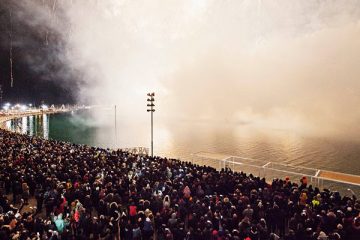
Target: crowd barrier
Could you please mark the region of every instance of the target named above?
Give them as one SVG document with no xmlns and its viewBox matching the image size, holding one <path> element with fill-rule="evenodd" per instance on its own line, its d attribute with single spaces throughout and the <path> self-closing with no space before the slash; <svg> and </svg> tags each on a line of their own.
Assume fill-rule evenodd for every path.
<svg viewBox="0 0 360 240">
<path fill-rule="evenodd" d="M 125 151 L 133 154 L 142 155 L 149 155 L 149 148 L 143 147 L 132 147 L 130 148 L 119 148 L 119 150 Z"/>
<path fill-rule="evenodd" d="M 309 185 L 323 189 L 325 188 L 331 191 L 337 191 L 343 195 L 348 195 L 351 193 L 350 188 L 358 196 L 360 196 L 360 176 L 349 174 L 324 170 L 292 165 L 275 162 L 266 162 L 264 161 L 236 156 L 225 156 L 222 158 L 216 157 L 212 157 L 208 154 L 205 154 L 199 153 L 192 154 L 192 162 L 201 165 L 207 165 L 215 168 L 219 170 L 223 168 L 227 168 L 233 171 L 242 172 L 263 178 L 270 182 L 274 179 L 284 179 L 288 177 L 292 182 L 299 183 L 301 178 L 306 177 Z"/>
</svg>

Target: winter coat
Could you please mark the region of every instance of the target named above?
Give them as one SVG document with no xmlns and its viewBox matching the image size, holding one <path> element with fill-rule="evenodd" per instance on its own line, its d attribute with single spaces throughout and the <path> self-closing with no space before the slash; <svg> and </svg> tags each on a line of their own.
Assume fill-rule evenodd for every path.
<svg viewBox="0 0 360 240">
<path fill-rule="evenodd" d="M 58 232 L 61 233 L 63 232 L 67 224 L 65 222 L 62 217 L 62 214 L 59 214 L 57 218 L 54 222 Z"/>
</svg>

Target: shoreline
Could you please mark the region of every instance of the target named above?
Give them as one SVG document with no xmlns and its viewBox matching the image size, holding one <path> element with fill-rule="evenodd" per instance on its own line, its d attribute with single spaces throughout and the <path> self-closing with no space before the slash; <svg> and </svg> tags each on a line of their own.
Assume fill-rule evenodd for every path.
<svg viewBox="0 0 360 240">
<path fill-rule="evenodd" d="M 231 167 L 233 171 L 243 171 L 248 174 L 252 173 L 252 171 L 246 170 L 246 166 L 252 166 L 247 163 L 239 162 L 233 162 L 230 160 L 231 156 L 222 154 L 213 154 L 209 153 L 202 157 L 204 158 L 199 162 L 193 159 L 189 160 L 194 164 L 197 164 L 212 167 L 220 171 L 219 165 L 224 159 L 224 166 Z M 316 175 L 308 175 L 309 179 L 313 180 L 314 179 L 318 179 L 322 181 L 329 181 L 333 183 L 349 185 L 347 187 L 353 186 L 355 185 L 358 189 L 360 186 L 360 175 L 348 174 L 346 173 L 330 171 L 322 169 L 314 169 L 318 171 Z M 0 129 L 2 129 L 13 132 L 5 126 L 5 122 L 12 120 L 30 116 L 36 116 L 44 114 L 53 114 L 64 113 L 84 109 L 84 107 L 72 107 L 70 108 L 66 108 L 56 109 L 52 108 L 44 110 L 45 109 L 37 109 L 32 111 L 15 113 L 4 116 L 0 116 Z M 121 149 L 131 153 L 136 154 L 142 155 L 143 154 L 147 155 L 148 153 L 145 148 L 140 150 L 137 148 L 128 148 L 126 149 Z M 271 172 L 271 170 L 283 174 L 287 172 L 282 170 L 270 167 L 266 167 L 256 166 L 257 169 L 268 170 Z M 288 175 L 296 175 L 294 176 L 306 175 L 306 174 L 299 172 L 288 172 Z M 339 188 L 344 188 L 336 185 L 335 189 L 340 190 Z M 319 186 L 324 187 L 323 183 L 318 182 Z M 241 169 L 234 169 L 236 164 Z M 174 158 L 183 161 L 185 159 L 178 158 Z M 355 191 L 360 195 L 360 190 Z M 267 175 L 267 180 L 269 181 L 268 176 Z"/>
<path fill-rule="evenodd" d="M 3 116 L 0 116 L 0 127 L 1 129 L 10 130 L 5 127 L 5 123 L 8 121 L 18 119 L 24 117 L 32 116 L 36 116 L 46 114 L 52 114 L 63 113 L 78 110 L 82 109 L 84 108 L 75 107 L 74 108 L 70 108 L 54 109 L 52 108 L 44 110 L 42 109 L 38 109 L 26 112 L 21 112 L 7 115 Z"/>
</svg>

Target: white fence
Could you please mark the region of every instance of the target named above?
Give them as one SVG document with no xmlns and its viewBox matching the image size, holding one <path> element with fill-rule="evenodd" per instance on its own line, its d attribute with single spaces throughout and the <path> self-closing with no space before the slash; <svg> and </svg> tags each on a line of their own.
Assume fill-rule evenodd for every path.
<svg viewBox="0 0 360 240">
<path fill-rule="evenodd" d="M 299 183 L 300 179 L 305 176 L 307 177 L 308 183 L 315 187 L 322 189 L 326 188 L 332 191 L 339 191 L 342 195 L 349 194 L 349 188 L 355 192 L 360 197 L 360 176 L 312 168 L 297 166 L 274 162 L 266 162 L 264 161 L 236 156 L 226 156 L 223 158 L 219 158 L 219 156 L 213 157 L 207 155 L 205 156 L 198 153 L 192 154 L 192 162 L 201 165 L 207 165 L 215 168 L 219 170 L 223 168 L 228 168 L 233 171 L 242 172 L 263 178 L 266 178 L 267 181 L 271 181 L 276 178 L 280 179 L 284 179 L 288 176 L 292 182 Z"/>
</svg>

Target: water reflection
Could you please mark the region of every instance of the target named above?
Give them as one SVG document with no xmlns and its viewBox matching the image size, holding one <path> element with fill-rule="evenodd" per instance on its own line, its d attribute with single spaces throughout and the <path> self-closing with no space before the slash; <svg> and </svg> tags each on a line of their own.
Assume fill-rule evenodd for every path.
<svg viewBox="0 0 360 240">
<path fill-rule="evenodd" d="M 6 129 L 12 130 L 10 129 L 12 129 L 11 125 L 12 127 L 12 121 L 7 121 L 5 124 Z"/>
<path fill-rule="evenodd" d="M 360 143 L 327 138 L 315 138 L 307 137 L 291 132 L 261 129 L 245 125 L 221 124 L 213 124 L 201 121 L 155 121 L 154 126 L 154 153 L 158 155 L 191 160 L 191 154 L 201 151 L 252 158 L 264 161 L 278 162 L 301 166 L 358 174 L 360 173 L 360 166 L 358 162 L 360 154 Z M 86 112 L 76 112 L 72 114 L 42 115 L 17 119 L 6 122 L 6 127 L 11 130 L 20 133 L 65 141 L 102 147 L 150 147 L 150 122 L 136 119 L 129 119 L 124 116 L 119 117 L 117 123 L 117 145 L 115 145 L 114 122 L 113 112 L 97 112 L 96 117 Z M 105 118 L 101 120 L 97 123 L 98 118 Z"/>
<path fill-rule="evenodd" d="M 32 136 L 36 135 L 46 139 L 50 138 L 49 137 L 49 117 L 46 113 L 42 115 L 36 116 L 28 116 L 16 119 L 10 120 L 5 123 L 6 128 L 11 131 L 18 133 L 25 134 Z"/>
<path fill-rule="evenodd" d="M 44 139 L 48 139 L 49 137 L 49 122 L 48 115 L 44 114 L 42 116 L 43 121 L 42 122 L 43 137 Z"/>
<path fill-rule="evenodd" d="M 32 136 L 34 135 L 34 116 L 29 116 L 29 135 Z"/>
<path fill-rule="evenodd" d="M 22 117 L 21 126 L 20 125 L 21 133 L 23 134 L 27 134 L 28 127 L 28 123 L 27 118 L 29 117 Z"/>
</svg>

